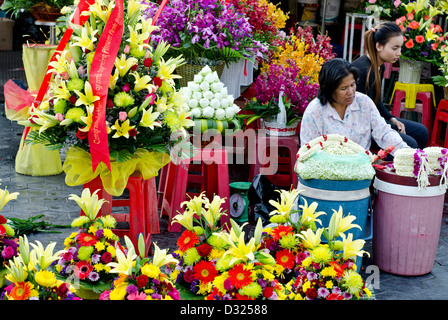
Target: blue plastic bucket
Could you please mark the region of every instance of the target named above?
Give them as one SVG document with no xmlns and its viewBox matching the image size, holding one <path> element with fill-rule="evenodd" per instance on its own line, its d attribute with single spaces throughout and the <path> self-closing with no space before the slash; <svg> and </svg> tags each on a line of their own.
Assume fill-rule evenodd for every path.
<svg viewBox="0 0 448 320">
<path fill-rule="evenodd" d="M 327 215 L 322 215 L 318 218 L 322 221 L 322 226 L 317 225 L 317 227 L 328 227 L 332 215 L 334 210 L 338 211 L 341 205 L 343 212 L 343 216 L 351 215 L 357 217 L 352 223 L 359 225 L 361 229 L 357 228 L 352 228 L 345 233 L 353 233 L 353 240 L 359 239 L 368 240 L 372 239 L 372 233 L 371 224 L 368 218 L 369 210 L 371 206 L 370 195 L 370 190 L 371 180 L 344 181 L 309 179 L 303 179 L 299 178 L 297 189 L 303 191 L 299 194 L 298 201 L 303 206 L 305 198 L 309 206 L 313 202 L 318 202 L 317 211 L 324 211 Z"/>
</svg>

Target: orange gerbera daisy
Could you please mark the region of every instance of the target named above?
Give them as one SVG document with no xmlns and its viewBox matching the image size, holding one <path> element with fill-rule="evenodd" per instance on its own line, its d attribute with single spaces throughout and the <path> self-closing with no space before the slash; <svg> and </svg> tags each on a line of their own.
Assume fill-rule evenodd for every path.
<svg viewBox="0 0 448 320">
<path fill-rule="evenodd" d="M 273 239 L 277 241 L 281 239 L 284 236 L 288 234 L 293 232 L 293 228 L 291 226 L 287 226 L 281 225 L 272 230 L 272 235 Z"/>
<path fill-rule="evenodd" d="M 29 299 L 31 292 L 34 287 L 33 283 L 27 282 L 17 282 L 19 283 L 15 283 L 15 284 L 9 295 L 10 298 L 14 300 L 25 300 Z"/>
<path fill-rule="evenodd" d="M 331 261 L 330 263 L 329 261 L 329 265 L 333 267 L 336 272 L 336 276 L 339 277 L 341 277 L 343 275 L 345 267 L 340 265 L 339 263 L 335 261 Z"/>
<path fill-rule="evenodd" d="M 293 269 L 295 264 L 295 258 L 293 254 L 290 250 L 286 249 L 283 250 L 279 251 L 278 251 L 275 259 L 277 263 L 278 264 L 282 266 L 286 269 Z"/>
<path fill-rule="evenodd" d="M 193 267 L 195 278 L 198 279 L 204 283 L 212 282 L 218 273 L 218 272 L 212 262 L 203 260 L 199 262 Z"/>
<path fill-rule="evenodd" d="M 187 230 L 185 230 L 182 234 L 177 241 L 177 245 L 180 251 L 184 252 L 189 249 L 195 246 L 195 244 L 199 243 L 199 238 L 197 234 L 193 231 Z"/>
<path fill-rule="evenodd" d="M 91 246 L 95 245 L 98 241 L 98 237 L 97 239 L 94 235 L 87 233 L 82 233 L 78 236 L 77 240 L 81 246 Z"/>
<path fill-rule="evenodd" d="M 248 285 L 253 282 L 252 275 L 252 271 L 249 269 L 245 269 L 243 264 L 240 263 L 228 271 L 228 273 L 231 283 L 235 288 L 240 289 L 243 287 Z"/>
</svg>

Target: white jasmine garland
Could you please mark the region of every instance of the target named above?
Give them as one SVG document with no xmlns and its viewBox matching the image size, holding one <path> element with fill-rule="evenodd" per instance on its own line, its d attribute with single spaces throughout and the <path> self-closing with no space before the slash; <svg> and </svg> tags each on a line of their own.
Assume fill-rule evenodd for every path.
<svg viewBox="0 0 448 320">
<path fill-rule="evenodd" d="M 198 101 L 203 98 L 202 92 L 198 91 L 199 92 L 195 92 L 192 94 L 192 98 L 198 100 Z"/>
<path fill-rule="evenodd" d="M 202 113 L 200 108 L 194 108 L 190 110 L 190 114 L 192 118 L 200 118 Z"/>
<path fill-rule="evenodd" d="M 199 105 L 203 108 L 208 107 L 210 102 L 209 101 L 208 99 L 204 98 L 203 98 L 199 100 Z"/>
<path fill-rule="evenodd" d="M 214 98 L 210 100 L 210 106 L 215 109 L 216 109 L 220 108 L 221 104 L 220 101 Z"/>
<path fill-rule="evenodd" d="M 236 113 L 234 108 L 233 107 L 229 107 L 225 109 L 226 118 L 230 119 L 234 117 Z"/>
<path fill-rule="evenodd" d="M 190 99 L 188 103 L 188 104 L 191 110 L 192 109 L 197 108 L 198 106 L 198 100 L 194 99 Z"/>
<path fill-rule="evenodd" d="M 199 74 L 195 74 L 194 77 L 194 82 L 198 84 L 202 83 L 203 79 L 203 76 Z"/>
<path fill-rule="evenodd" d="M 196 83 L 190 81 L 189 83 L 188 81 L 188 86 L 191 90 L 193 92 L 198 92 L 200 89 L 199 85 Z"/>
<path fill-rule="evenodd" d="M 204 80 L 211 84 L 216 82 L 220 79 L 218 77 L 217 79 L 217 74 L 215 73 L 210 73 L 212 74 L 207 74 L 204 78 Z"/>
<path fill-rule="evenodd" d="M 230 102 L 227 98 L 223 98 L 221 101 L 221 107 L 226 108 L 230 106 Z"/>
<path fill-rule="evenodd" d="M 203 76 L 208 74 L 212 72 L 211 68 L 207 65 L 198 73 Z"/>
<path fill-rule="evenodd" d="M 224 109 L 220 108 L 219 108 L 215 110 L 215 118 L 218 120 L 224 120 L 226 117 L 226 111 Z"/>
<path fill-rule="evenodd" d="M 214 94 L 214 98 L 218 100 L 219 101 L 221 101 L 223 97 L 221 93 L 219 92 L 218 92 Z"/>
<path fill-rule="evenodd" d="M 203 93 L 203 97 L 209 100 L 210 100 L 214 98 L 214 96 L 213 92 L 209 91 L 204 91 Z"/>
<path fill-rule="evenodd" d="M 203 107 L 202 113 L 205 118 L 213 118 L 213 117 L 215 113 L 213 108 L 209 107 L 205 107 L 204 109 Z"/>
<path fill-rule="evenodd" d="M 206 81 L 204 81 L 200 83 L 199 86 L 202 91 L 208 91 L 210 87 L 209 83 Z"/>
<path fill-rule="evenodd" d="M 214 82 L 216 83 L 212 83 L 211 86 L 210 85 L 212 91 L 216 93 L 216 92 L 220 92 L 222 93 L 223 88 L 224 90 L 224 84 L 221 82 Z M 226 90 L 226 96 L 227 94 L 227 88 Z"/>
<path fill-rule="evenodd" d="M 223 87 L 220 91 L 221 94 L 223 98 L 228 96 L 228 92 L 227 87 Z"/>
</svg>

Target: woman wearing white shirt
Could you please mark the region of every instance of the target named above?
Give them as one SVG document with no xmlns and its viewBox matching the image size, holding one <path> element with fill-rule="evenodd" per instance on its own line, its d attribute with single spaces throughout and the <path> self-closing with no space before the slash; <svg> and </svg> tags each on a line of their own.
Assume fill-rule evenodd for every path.
<svg viewBox="0 0 448 320">
<path fill-rule="evenodd" d="M 301 122 L 300 139 L 302 146 L 320 135 L 329 134 L 338 134 L 346 137 L 357 143 L 366 149 L 370 149 L 372 137 L 383 150 L 389 146 L 395 146 L 392 156 L 397 149 L 408 147 L 399 134 L 388 125 L 380 114 L 374 102 L 366 95 L 356 91 L 356 82 L 359 74 L 359 70 L 343 59 L 336 58 L 328 61 L 323 65 L 319 75 L 319 89 L 318 96 L 308 106 L 305 111 Z"/>
</svg>

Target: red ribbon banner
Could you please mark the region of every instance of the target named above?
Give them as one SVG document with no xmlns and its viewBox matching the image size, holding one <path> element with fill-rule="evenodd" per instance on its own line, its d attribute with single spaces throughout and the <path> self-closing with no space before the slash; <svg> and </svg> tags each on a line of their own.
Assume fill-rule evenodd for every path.
<svg viewBox="0 0 448 320">
<path fill-rule="evenodd" d="M 123 0 L 117 0 L 114 8 L 108 20 L 98 43 L 92 63 L 90 71 L 89 78 L 92 88 L 93 95 L 101 97 L 96 101 L 92 118 L 92 124 L 88 134 L 90 149 L 92 160 L 93 173 L 102 161 L 111 171 L 110 163 L 106 119 L 105 121 L 107 96 L 110 78 L 114 64 L 115 59 L 118 53 L 123 33 L 123 19 L 124 9 Z"/>
</svg>

